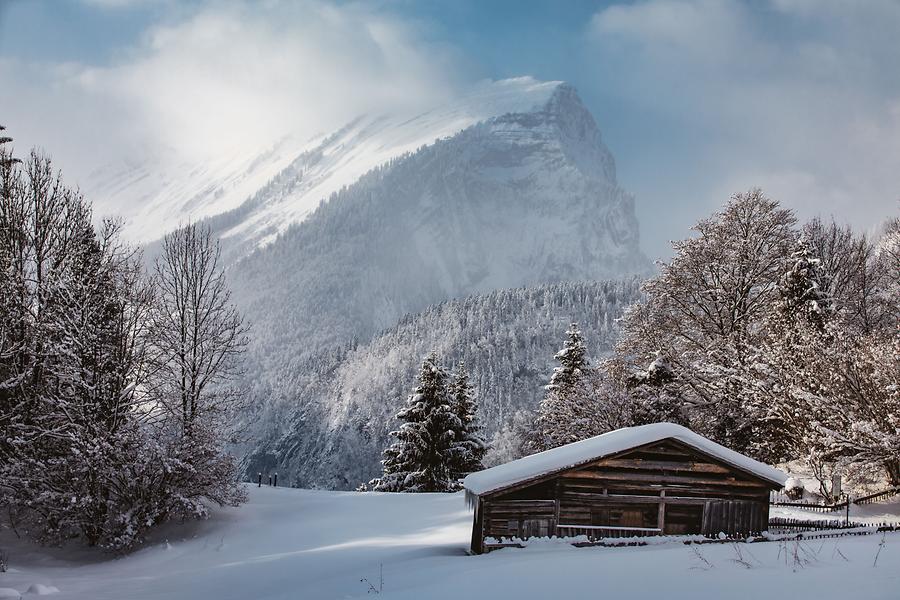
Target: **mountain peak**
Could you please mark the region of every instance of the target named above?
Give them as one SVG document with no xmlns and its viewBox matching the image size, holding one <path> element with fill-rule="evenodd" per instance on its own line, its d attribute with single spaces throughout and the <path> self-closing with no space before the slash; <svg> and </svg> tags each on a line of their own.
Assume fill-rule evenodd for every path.
<svg viewBox="0 0 900 600">
<path fill-rule="evenodd" d="M 448 103 L 447 107 L 437 108 L 438 111 L 453 107 L 451 110 L 464 110 L 474 117 L 482 119 L 513 113 L 526 113 L 540 111 L 563 89 L 575 90 L 562 81 L 539 81 L 529 75 L 499 80 L 484 80 L 477 83 L 457 98 Z"/>
<path fill-rule="evenodd" d="M 615 183 L 615 171 L 611 155 L 600 142 L 599 130 L 573 87 L 561 81 L 541 81 L 529 76 L 478 82 L 460 94 L 432 108 L 412 114 L 362 115 L 335 132 L 304 143 L 290 136 L 266 150 L 243 149 L 243 154 L 213 158 L 201 164 L 185 164 L 165 170 L 159 165 L 156 177 L 148 177 L 147 163 L 118 165 L 98 172 L 102 175 L 86 186 L 93 197 L 114 199 L 117 207 L 131 207 L 132 213 L 123 215 L 131 225 L 127 234 L 139 243 L 157 239 L 179 222 L 208 219 L 229 247 L 234 260 L 272 241 L 289 227 L 306 219 L 326 199 L 372 170 L 482 123 L 494 122 L 500 128 L 517 120 L 515 127 L 527 141 L 530 132 L 545 139 L 556 139 L 570 163 L 589 176 Z"/>
</svg>

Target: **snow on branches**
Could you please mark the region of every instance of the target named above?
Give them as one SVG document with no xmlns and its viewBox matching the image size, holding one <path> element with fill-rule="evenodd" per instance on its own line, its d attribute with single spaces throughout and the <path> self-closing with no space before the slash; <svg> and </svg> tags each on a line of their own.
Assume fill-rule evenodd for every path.
<svg viewBox="0 0 900 600">
<path fill-rule="evenodd" d="M 878 244 L 837 225 L 814 220 L 798 230 L 794 214 L 756 190 L 734 196 L 722 211 L 696 225 L 698 236 L 674 244 L 675 257 L 641 288 L 646 298 L 626 311 L 622 338 L 609 372 L 621 372 L 633 394 L 656 389 L 675 401 L 692 428 L 729 447 L 767 461 L 804 458 L 840 469 L 854 465 L 882 469 L 894 483 L 900 481 L 900 454 L 897 393 L 900 369 L 897 336 L 900 307 L 898 289 L 898 221 L 892 219 Z"/>
<path fill-rule="evenodd" d="M 205 515 L 207 501 L 231 504 L 241 501 L 232 459 L 223 453 L 220 431 L 204 414 L 197 417 L 189 436 L 180 415 L 161 410 L 164 405 L 182 405 L 183 398 L 209 409 L 211 394 L 194 380 L 166 369 L 174 355 L 196 358 L 191 345 L 205 348 L 204 361 L 192 361 L 189 368 L 207 383 L 223 372 L 224 361 L 205 359 L 241 350 L 226 341 L 240 334 L 218 338 L 196 329 L 174 351 L 153 316 L 159 314 L 160 288 L 172 279 L 161 273 L 153 280 L 144 273 L 139 253 L 119 241 L 119 223 L 105 221 L 95 228 L 89 203 L 59 180 L 48 159 L 34 153 L 23 163 L 8 161 L 0 165 L 0 344 L 0 511 L 41 541 L 55 544 L 77 536 L 88 544 L 120 550 L 136 545 L 148 529 L 169 518 Z M 212 252 L 206 237 L 178 255 L 178 261 L 202 287 L 179 284 L 180 304 L 205 299 L 216 286 L 206 284 L 216 276 L 203 278 L 192 257 L 198 252 Z"/>
</svg>

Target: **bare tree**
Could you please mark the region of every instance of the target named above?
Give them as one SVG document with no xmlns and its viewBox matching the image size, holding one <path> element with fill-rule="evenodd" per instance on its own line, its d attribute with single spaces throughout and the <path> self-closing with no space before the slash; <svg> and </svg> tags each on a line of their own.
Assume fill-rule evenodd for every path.
<svg viewBox="0 0 900 600">
<path fill-rule="evenodd" d="M 5 167 L 10 167 L 15 164 L 21 162 L 20 160 L 12 156 L 4 147 L 4 145 L 13 141 L 11 137 L 5 135 L 0 133 L 0 168 Z M 0 125 L 0 132 L 5 130 L 6 126 Z"/>
<path fill-rule="evenodd" d="M 179 419 L 185 436 L 190 436 L 198 418 L 220 414 L 233 406 L 236 399 L 223 386 L 240 372 L 238 358 L 248 343 L 246 326 L 233 304 L 220 261 L 220 248 L 218 242 L 213 240 L 209 229 L 194 223 L 165 236 L 162 255 L 155 263 L 155 278 L 158 292 L 153 320 L 155 383 L 154 394 L 160 407 Z"/>
<path fill-rule="evenodd" d="M 671 369 L 674 379 L 664 387 L 693 411 L 692 424 L 719 441 L 740 449 L 746 449 L 749 442 L 748 420 L 742 397 L 753 361 L 755 347 L 761 334 L 759 323 L 777 294 L 777 283 L 796 238 L 794 215 L 757 189 L 733 196 L 722 211 L 695 225 L 698 236 L 674 243 L 675 258 L 660 267 L 660 274 L 644 283 L 645 301 L 634 306 L 626 314 L 623 337 L 618 354 L 639 369 L 661 357 Z"/>
<path fill-rule="evenodd" d="M 822 278 L 818 286 L 826 293 L 835 310 L 835 317 L 849 328 L 861 334 L 867 334 L 885 327 L 890 319 L 890 310 L 878 299 L 886 266 L 876 258 L 876 245 L 864 234 L 857 234 L 848 226 L 841 226 L 833 222 L 825 223 L 816 217 L 803 227 L 801 234 L 812 255 L 820 261 Z"/>
</svg>

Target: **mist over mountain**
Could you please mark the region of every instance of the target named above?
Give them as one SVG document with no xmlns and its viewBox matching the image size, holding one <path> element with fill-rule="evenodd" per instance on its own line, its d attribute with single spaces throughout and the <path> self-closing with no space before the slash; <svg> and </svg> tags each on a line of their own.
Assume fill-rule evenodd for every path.
<svg viewBox="0 0 900 600">
<path fill-rule="evenodd" d="M 256 340 L 264 346 L 286 348 L 303 355 L 354 340 L 366 341 L 376 332 L 392 326 L 400 317 L 440 301 L 503 288 L 552 282 L 606 279 L 647 271 L 648 263 L 640 250 L 632 197 L 616 185 L 614 159 L 602 143 L 596 124 L 571 87 L 557 83 L 545 103 L 528 112 L 509 113 L 482 121 L 451 136 L 383 164 L 333 195 L 311 215 L 233 266 L 230 276 L 239 302 L 257 327 Z M 284 189 L 290 182 L 278 180 L 277 189 Z M 226 233 L 225 245 L 234 239 Z"/>
<path fill-rule="evenodd" d="M 334 132 L 301 143 L 288 135 L 264 149 L 245 148 L 203 165 L 179 165 L 152 179 L 153 161 L 110 166 L 97 172 L 96 189 L 137 200 L 140 239 L 157 240 L 176 220 L 201 219 L 220 238 L 234 298 L 252 326 L 244 387 L 251 407 L 240 417 L 246 442 L 239 447 L 248 469 L 276 467 L 295 485 L 350 488 L 377 473 L 379 454 L 396 411 L 413 385 L 417 364 L 431 348 L 472 362 L 488 433 L 494 434 L 515 411 L 530 408 L 539 400 L 560 334 L 570 320 L 582 321 L 597 354 L 613 345 L 617 329 L 611 322 L 638 293 L 633 285 L 610 292 L 606 287 L 548 288 L 548 284 L 615 280 L 649 273 L 651 266 L 641 250 L 633 197 L 617 184 L 615 163 L 595 121 L 572 86 L 525 77 L 479 84 L 466 94 L 419 114 L 362 116 Z M 478 348 L 463 348 L 450 341 L 461 327 L 468 337 L 481 336 Z M 442 304 L 452 299 L 481 314 L 457 322 L 459 306 Z M 145 243 L 148 256 L 154 256 L 159 242 Z M 469 331 L 466 324 L 478 321 L 480 329 Z"/>
</svg>

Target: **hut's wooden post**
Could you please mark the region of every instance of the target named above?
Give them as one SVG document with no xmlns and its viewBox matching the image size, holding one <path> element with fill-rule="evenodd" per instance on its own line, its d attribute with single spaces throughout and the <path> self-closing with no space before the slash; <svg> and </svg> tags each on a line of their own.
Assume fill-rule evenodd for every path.
<svg viewBox="0 0 900 600">
<path fill-rule="evenodd" d="M 472 539 L 471 542 L 471 550 L 473 554 L 482 554 L 484 551 L 484 501 L 479 497 L 474 506 Z"/>
<path fill-rule="evenodd" d="M 658 522 L 657 526 L 660 530 L 660 534 L 665 534 L 665 519 L 666 491 L 661 489 L 660 494 L 660 499 L 658 507 Z"/>
<path fill-rule="evenodd" d="M 558 531 L 558 527 L 560 519 L 560 507 L 561 487 L 561 482 L 558 478 L 555 485 L 555 506 L 553 523 L 551 529 L 548 533 L 550 536 L 559 537 Z"/>
</svg>

